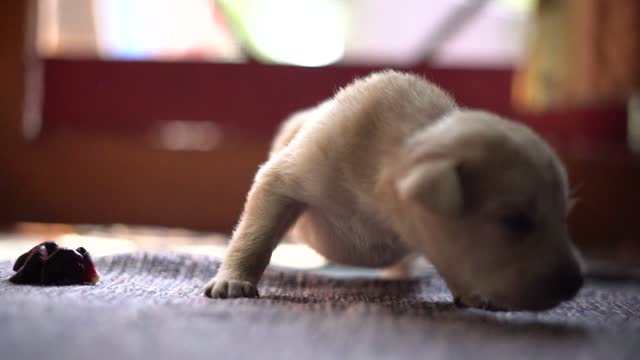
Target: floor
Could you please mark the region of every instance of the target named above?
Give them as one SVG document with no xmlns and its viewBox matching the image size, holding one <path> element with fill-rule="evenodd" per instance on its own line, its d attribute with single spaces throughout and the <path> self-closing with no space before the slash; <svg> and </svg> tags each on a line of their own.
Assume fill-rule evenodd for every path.
<svg viewBox="0 0 640 360">
<path fill-rule="evenodd" d="M 66 360 L 139 359 L 143 360 L 198 359 L 351 359 L 356 360 L 411 359 L 594 359 L 638 359 L 640 352 L 640 284 L 636 282 L 606 282 L 589 280 L 575 299 L 545 312 L 491 312 L 455 306 L 444 281 L 434 272 L 407 282 L 356 277 L 344 279 L 304 271 L 268 269 L 258 286 L 261 297 L 257 299 L 208 299 L 203 294 L 203 286 L 220 266 L 220 261 L 212 257 L 171 252 L 135 252 L 119 255 L 97 257 L 96 264 L 102 275 L 100 282 L 93 286 L 17 286 L 5 280 L 13 273 L 8 262 L 0 262 L 0 345 L 4 358 L 15 360 L 30 359 Z"/>
<path fill-rule="evenodd" d="M 229 235 L 217 233 L 198 232 L 185 229 L 148 226 L 135 226 L 119 224 L 109 225 L 83 225 L 28 223 L 19 223 L 14 226 L 0 231 L 0 261 L 12 261 L 36 244 L 48 240 L 53 240 L 62 246 L 73 248 L 83 246 L 95 257 L 121 254 L 144 251 L 153 252 L 172 252 L 193 255 L 205 255 L 220 259 L 224 257 Z M 302 269 L 333 276 L 378 276 L 380 271 L 332 265 L 309 247 L 285 239 L 275 250 L 271 259 L 271 265 L 277 268 L 292 269 Z M 599 280 L 631 280 L 640 281 L 640 261 L 620 261 L 585 259 L 584 269 L 587 276 Z M 432 273 L 434 268 L 423 258 L 416 262 L 414 272 L 417 274 Z"/>
<path fill-rule="evenodd" d="M 74 248 L 84 246 L 94 257 L 138 251 L 170 251 L 218 257 L 223 257 L 228 237 L 217 233 L 203 233 L 183 229 L 159 227 L 119 225 L 104 226 L 31 223 L 20 223 L 13 227 L 0 232 L 0 261 L 13 260 L 36 244 L 48 240 L 53 240 L 62 246 Z M 273 264 L 290 267 L 303 268 L 312 268 L 325 266 L 325 262 L 323 258 L 305 246 L 293 243 L 287 243 L 280 246 L 275 253 L 273 259 Z"/>
<path fill-rule="evenodd" d="M 13 227 L 0 232 L 0 261 L 12 261 L 38 243 L 52 239 L 62 246 L 73 248 L 83 246 L 95 257 L 114 255 L 145 251 L 150 252 L 172 252 L 193 255 L 204 255 L 220 259 L 224 257 L 228 239 L 225 234 L 196 232 L 184 229 L 159 227 L 120 225 L 82 225 L 27 223 L 20 223 Z M 380 272 L 372 270 L 331 265 L 321 256 L 306 246 L 285 240 L 274 252 L 271 261 L 271 266 L 286 269 L 303 269 L 334 276 L 377 276 Z M 431 268 L 425 261 L 417 270 L 424 272 L 432 272 Z"/>
</svg>

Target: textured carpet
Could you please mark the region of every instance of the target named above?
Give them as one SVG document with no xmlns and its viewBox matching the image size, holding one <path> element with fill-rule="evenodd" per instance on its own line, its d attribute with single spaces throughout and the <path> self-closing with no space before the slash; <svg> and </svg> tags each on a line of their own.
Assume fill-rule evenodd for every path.
<svg viewBox="0 0 640 360">
<path fill-rule="evenodd" d="M 441 279 L 434 274 L 411 281 L 387 281 L 371 279 L 338 279 L 305 273 L 269 270 L 260 286 L 262 299 L 213 300 L 202 297 L 202 286 L 218 266 L 218 262 L 209 258 L 188 255 L 139 253 L 128 255 L 98 258 L 96 263 L 104 278 L 97 286 L 49 287 L 17 286 L 6 281 L 12 272 L 9 263 L 0 263 L 0 359 L 190 359 L 453 359 L 527 359 L 548 358 L 571 359 L 640 359 L 640 284 L 589 282 L 575 300 L 550 311 L 539 313 L 493 313 L 469 309 L 459 309 L 450 304 L 451 298 Z"/>
</svg>

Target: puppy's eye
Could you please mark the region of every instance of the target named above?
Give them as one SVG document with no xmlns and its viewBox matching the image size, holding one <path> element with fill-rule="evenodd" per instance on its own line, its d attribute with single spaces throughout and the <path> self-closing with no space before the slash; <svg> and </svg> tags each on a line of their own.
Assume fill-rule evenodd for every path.
<svg viewBox="0 0 640 360">
<path fill-rule="evenodd" d="M 534 227 L 533 221 L 526 213 L 522 212 L 516 212 L 505 216 L 500 219 L 501 224 L 510 232 L 514 234 L 521 235 L 525 235 L 533 231 Z"/>
</svg>

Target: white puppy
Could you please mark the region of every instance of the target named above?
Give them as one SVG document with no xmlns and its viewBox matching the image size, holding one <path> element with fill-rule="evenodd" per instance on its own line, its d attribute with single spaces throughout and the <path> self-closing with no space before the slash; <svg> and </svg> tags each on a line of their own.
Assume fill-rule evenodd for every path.
<svg viewBox="0 0 640 360">
<path fill-rule="evenodd" d="M 206 296 L 219 298 L 254 297 L 258 295 L 256 286 L 278 242 L 291 227 L 307 244 L 333 262 L 357 266 L 389 267 L 416 253 L 427 257 L 443 277 L 458 303 L 470 306 L 501 309 L 546 309 L 574 296 L 583 283 L 580 268 L 566 230 L 565 220 L 568 210 L 568 188 L 565 170 L 552 149 L 528 128 L 490 113 L 459 108 L 451 97 L 436 86 L 417 76 L 386 70 L 357 80 L 320 105 L 294 114 L 283 125 L 275 139 L 269 160 L 258 171 L 226 256 L 218 273 L 206 287 Z"/>
</svg>

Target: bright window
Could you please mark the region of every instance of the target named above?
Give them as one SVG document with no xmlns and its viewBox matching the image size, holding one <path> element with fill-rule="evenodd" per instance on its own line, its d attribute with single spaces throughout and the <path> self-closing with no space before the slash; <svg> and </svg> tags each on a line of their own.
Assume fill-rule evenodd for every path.
<svg viewBox="0 0 640 360">
<path fill-rule="evenodd" d="M 71 56 L 100 57 L 109 59 L 234 61 L 243 63 L 249 56 L 260 61 L 307 66 L 319 66 L 337 63 L 411 65 L 427 61 L 440 66 L 510 67 L 519 60 L 523 51 L 528 19 L 532 9 L 533 0 L 431 0 L 218 0 L 86 0 L 78 1 L 40 0 L 40 49 L 45 56 L 67 57 Z"/>
</svg>

